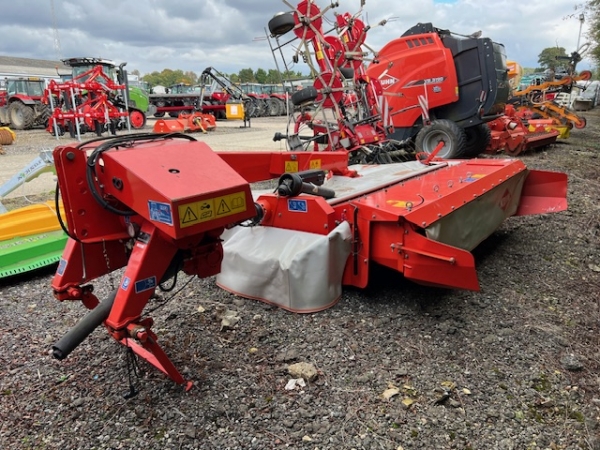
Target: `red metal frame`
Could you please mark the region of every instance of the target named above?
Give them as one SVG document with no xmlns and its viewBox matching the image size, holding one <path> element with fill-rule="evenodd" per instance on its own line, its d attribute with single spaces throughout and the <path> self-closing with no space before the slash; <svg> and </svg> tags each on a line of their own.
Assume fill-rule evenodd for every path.
<svg viewBox="0 0 600 450">
<path fill-rule="evenodd" d="M 159 135 L 130 136 L 109 141 L 99 140 L 77 146 L 60 146 L 53 151 L 70 237 L 51 287 L 58 300 L 81 300 L 87 308 L 96 309 L 98 301 L 89 282 L 115 270 L 124 268 L 110 311 L 103 321 L 110 335 L 178 383 L 191 387 L 161 348 L 152 329 L 152 319 L 144 316 L 144 309 L 157 287 L 178 270 L 204 278 L 219 273 L 223 254 L 220 237 L 224 229 L 251 218 L 260 220 L 260 226 L 281 228 L 326 235 L 344 220 L 352 229 L 352 253 L 347 260 L 342 284 L 363 287 L 368 284 L 370 264 L 376 263 L 392 268 L 411 280 L 428 285 L 477 290 L 479 286 L 471 249 L 478 241 L 465 248 L 444 241 L 444 235 L 433 240 L 429 235 L 436 224 L 452 220 L 462 208 L 480 208 L 491 232 L 506 218 L 515 214 L 532 214 L 560 211 L 566 208 L 566 175 L 529 171 L 521 161 L 492 159 L 449 162 L 432 162 L 427 166 L 416 163 L 418 176 L 398 176 L 368 189 L 329 199 L 304 193 L 292 198 L 272 193 L 261 194 L 254 203 L 249 183 L 278 177 L 284 174 L 319 169 L 349 181 L 361 174 L 348 169 L 346 152 L 214 152 L 204 143 Z M 288 204 L 293 200 L 301 200 L 306 206 L 301 214 Z M 394 174 L 405 170 L 398 165 L 392 167 Z M 490 224 L 488 216 L 497 217 Z"/>
<path fill-rule="evenodd" d="M 317 110 L 311 114 L 301 110 L 294 118 L 294 132 L 297 134 L 308 128 L 314 136 L 323 136 L 324 143 L 313 142 L 313 151 L 334 151 L 343 150 L 351 152 L 366 146 L 380 144 L 386 141 L 386 132 L 390 130 L 385 121 L 387 114 L 381 85 L 377 77 L 368 77 L 362 60 L 366 52 L 363 48 L 367 29 L 361 20 L 348 14 L 336 14 L 336 34 L 325 34 L 323 27 L 323 15 L 335 5 L 330 5 L 321 10 L 313 0 L 302 0 L 292 12 L 296 25 L 292 31 L 301 42 L 296 47 L 305 50 L 304 54 L 306 58 L 314 56 L 314 61 L 307 61 L 317 75 L 313 84 L 318 94 L 316 100 Z M 343 81 L 341 68 L 350 68 L 354 70 L 352 91 Z M 344 107 L 358 106 L 359 117 L 350 117 Z"/>
<path fill-rule="evenodd" d="M 129 114 L 127 110 L 115 106 L 111 97 L 116 92 L 123 94 L 126 90 L 126 86 L 116 83 L 104 73 L 103 68 L 99 65 L 67 81 L 61 82 L 51 79 L 44 94 L 44 102 L 54 106 L 52 113 L 48 121 L 47 132 L 55 133 L 55 127 L 59 127 L 63 131 L 69 128 L 69 124 L 85 124 L 88 130 L 96 130 L 97 124 L 104 126 L 112 122 L 128 118 Z M 70 108 L 56 104 L 66 97 L 71 104 Z"/>
</svg>

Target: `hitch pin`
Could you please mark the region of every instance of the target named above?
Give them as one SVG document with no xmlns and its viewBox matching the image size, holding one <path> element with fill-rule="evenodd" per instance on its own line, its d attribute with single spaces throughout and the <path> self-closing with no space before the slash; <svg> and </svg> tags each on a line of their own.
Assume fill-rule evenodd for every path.
<svg viewBox="0 0 600 450">
<path fill-rule="evenodd" d="M 148 333 L 145 327 L 140 325 L 134 324 L 132 324 L 128 326 L 128 332 L 130 337 L 139 341 L 140 342 L 144 343 L 147 341 L 148 337 Z"/>
</svg>

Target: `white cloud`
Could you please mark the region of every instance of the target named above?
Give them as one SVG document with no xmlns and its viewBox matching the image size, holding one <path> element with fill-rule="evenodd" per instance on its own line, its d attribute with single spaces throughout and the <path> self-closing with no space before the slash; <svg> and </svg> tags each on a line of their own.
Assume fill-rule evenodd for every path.
<svg viewBox="0 0 600 450">
<path fill-rule="evenodd" d="M 267 42 L 263 39 L 268 21 L 276 13 L 290 8 L 278 0 L 165 0 L 106 0 L 102 2 L 90 0 L 22 0 L 3 5 L 3 16 L 0 25 L 0 55 L 47 59 L 58 59 L 58 50 L 54 44 L 53 24 L 56 23 L 62 57 L 93 56 L 128 62 L 129 70 L 138 69 L 142 74 L 169 68 L 200 73 L 206 66 L 213 66 L 222 72 L 231 73 L 244 68 L 275 68 L 274 62 Z M 578 40 L 580 22 L 576 17 L 564 18 L 574 13 L 574 2 L 570 0 L 498 0 L 494 2 L 479 0 L 458 0 L 453 3 L 435 3 L 431 0 L 416 2 L 400 2 L 396 0 L 367 0 L 361 18 L 373 26 L 383 19 L 390 20 L 384 27 L 375 27 L 370 31 L 366 42 L 374 49 L 380 48 L 418 22 L 432 22 L 434 26 L 465 34 L 480 30 L 488 37 L 505 45 L 509 57 L 528 67 L 536 67 L 538 54 L 545 48 L 558 45 L 570 52 L 574 51 Z M 358 12 L 359 0 L 341 0 L 336 12 Z M 585 60 L 578 68 L 589 68 L 591 63 Z M 306 66 L 298 65 L 293 69 L 308 72 Z M 51 6 L 54 1 L 55 16 L 53 21 Z M 324 6 L 330 3 L 323 0 L 316 3 Z M 581 43 L 585 42 L 585 25 Z M 333 16 L 330 12 L 326 17 L 332 21 Z"/>
</svg>

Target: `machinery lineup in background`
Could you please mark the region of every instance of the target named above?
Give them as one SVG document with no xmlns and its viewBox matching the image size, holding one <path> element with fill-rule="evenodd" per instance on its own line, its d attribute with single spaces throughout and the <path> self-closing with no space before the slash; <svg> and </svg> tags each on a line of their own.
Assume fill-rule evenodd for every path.
<svg viewBox="0 0 600 450">
<path fill-rule="evenodd" d="M 208 67 L 202 72 L 199 86 L 180 83 L 167 87 L 164 93 L 151 92 L 149 96 L 149 101 L 155 108 L 154 117 L 161 118 L 166 114 L 177 119 L 181 113 L 189 114 L 196 112 L 214 115 L 217 120 L 229 119 L 226 105 L 233 103 L 243 103 L 247 119 L 259 117 L 287 115 L 287 109 L 290 105 L 291 87 L 282 84 L 234 83 L 224 74 L 212 67 Z"/>
<path fill-rule="evenodd" d="M 11 236 L 5 224 L 16 223 L 15 211 L 5 212 L 0 233 L 0 253 L 4 262 L 9 254 L 14 264 L 0 276 L 15 274 L 46 264 L 62 249 L 51 288 L 59 301 L 80 301 L 90 312 L 53 346 L 53 356 L 62 361 L 101 324 L 113 338 L 188 390 L 193 381 L 185 379 L 159 344 L 151 316 L 157 291 L 175 294 L 179 275 L 216 278 L 217 285 L 232 293 L 305 314 L 332 307 L 341 297 L 343 286 L 366 287 L 373 264 L 389 267 L 411 281 L 434 287 L 479 290 L 473 250 L 511 216 L 553 213 L 566 210 L 567 175 L 530 169 L 520 160 L 512 158 L 473 158 L 485 152 L 493 141 L 514 140 L 515 133 L 532 133 L 521 118 L 522 130 L 506 122 L 501 130 L 489 125 L 505 116 L 511 91 L 503 46 L 479 35 L 464 36 L 419 23 L 375 53 L 364 42 L 370 28 L 355 14 L 336 12 L 337 3 L 321 8 L 312 0 L 301 0 L 292 10 L 275 15 L 267 24 L 274 54 L 292 48 L 291 62 L 306 61 L 314 76 L 313 84 L 291 94 L 288 133 L 276 133 L 274 140 L 286 140 L 288 151 L 215 151 L 190 135 L 166 127 L 162 132 L 125 134 L 60 145 L 43 155 L 12 180 L 10 189 L 44 171 L 55 170 L 58 181 L 55 204 L 44 206 L 55 214 L 55 227 L 43 231 L 54 246 L 32 236 Z M 75 75 L 70 83 L 55 83 L 49 88 L 53 130 L 68 128 L 69 120 L 99 133 L 114 122 L 133 121 L 127 86 L 96 65 Z M 228 97 L 225 114 L 234 112 L 246 120 L 252 104 L 249 93 L 230 84 L 218 71 L 208 67 L 203 73 L 203 87 L 214 81 Z M 119 270 L 121 278 L 105 298 L 95 296 L 93 281 Z M 75 105 L 103 110 L 103 115 L 61 116 Z M 25 263 L 21 250 L 26 242 L 38 260 Z M 334 13 L 333 29 L 324 31 L 326 13 Z M 276 189 L 258 190 L 256 182 L 273 181 Z M 108 90 L 117 93 L 118 104 L 112 110 Z M 188 125 L 194 123 L 194 112 L 188 114 Z M 281 44 L 280 39 L 290 33 L 293 37 Z"/>
<path fill-rule="evenodd" d="M 110 131 L 114 134 L 117 129 L 140 129 L 146 125 L 146 114 L 151 108 L 147 94 L 141 88 L 128 86 L 127 73 L 124 69 L 125 63 L 118 66 L 112 61 L 103 58 L 67 58 L 62 62 L 73 69 L 70 75 L 62 75 L 62 81 L 51 80 L 47 83 L 41 78 L 21 78 L 7 79 L 6 83 L 7 87 L 6 91 L 0 94 L 0 121 L 16 130 L 26 130 L 38 126 L 43 126 L 52 134 L 59 136 L 68 132 L 71 137 L 78 137 L 82 134 L 91 131 L 99 133 Z"/>
</svg>

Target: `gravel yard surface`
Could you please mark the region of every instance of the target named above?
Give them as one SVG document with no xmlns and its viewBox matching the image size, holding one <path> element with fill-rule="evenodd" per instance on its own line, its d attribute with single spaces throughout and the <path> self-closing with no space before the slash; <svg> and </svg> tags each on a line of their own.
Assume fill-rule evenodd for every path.
<svg viewBox="0 0 600 450">
<path fill-rule="evenodd" d="M 374 268 L 368 289 L 346 289 L 338 305 L 320 313 L 299 315 L 229 294 L 216 286 L 214 278 L 188 280 L 181 276 L 176 290 L 152 301 L 154 329 L 167 353 L 194 385 L 188 393 L 141 360 L 137 371 L 128 365 L 128 353 L 100 327 L 63 362 L 53 359 L 49 348 L 87 312 L 81 304 L 56 302 L 50 288 L 54 268 L 0 281 L 0 449 L 393 449 L 460 449 L 551 450 L 600 449 L 600 110 L 586 111 L 587 128 L 573 131 L 569 139 L 520 157 L 530 168 L 563 171 L 569 175 L 568 210 L 557 214 L 511 218 L 475 250 L 481 292 L 450 291 L 419 286 L 388 270 Z M 256 145 L 267 150 L 280 149 L 268 136 L 273 123 L 253 121 L 253 130 L 219 127 L 206 141 L 222 136 L 230 149 L 244 149 L 256 130 L 269 129 Z M 22 154 L 34 157 L 42 147 L 52 148 L 56 142 L 41 130 L 19 133 L 17 142 L 0 155 L 0 166 L 5 167 L 11 156 Z M 118 273 L 95 282 L 97 297 L 105 298 L 119 280 Z M 51 184 L 31 193 L 35 199 L 52 189 Z M 10 206 L 22 205 L 22 195 L 15 195 Z M 130 397 L 130 384 L 137 394 Z"/>
</svg>

